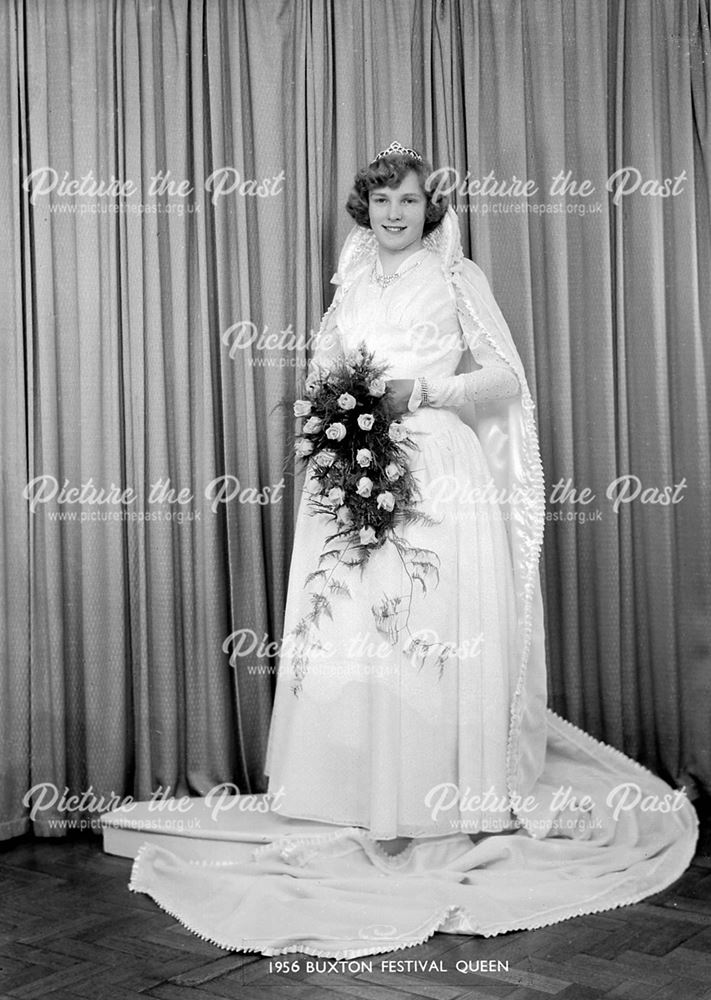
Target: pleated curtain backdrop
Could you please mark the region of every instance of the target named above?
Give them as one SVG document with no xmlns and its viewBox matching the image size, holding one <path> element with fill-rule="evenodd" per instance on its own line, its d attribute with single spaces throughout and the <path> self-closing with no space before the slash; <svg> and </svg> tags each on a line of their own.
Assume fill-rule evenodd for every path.
<svg viewBox="0 0 711 1000">
<path fill-rule="evenodd" d="M 708 0 L 591 3 L 585 0 L 80 0 L 9 0 L 1 4 L 0 322 L 2 331 L 0 596 L 2 763 L 0 835 L 63 833 L 67 795 L 84 796 L 88 815 L 100 797 L 201 794 L 223 781 L 254 792 L 265 788 L 262 770 L 300 477 L 283 472 L 294 422 L 282 400 L 296 395 L 313 330 L 330 298 L 338 249 L 351 223 L 343 208 L 354 172 L 392 139 L 413 144 L 449 170 L 468 252 L 486 271 L 522 355 L 536 401 L 550 512 L 543 559 L 552 708 L 693 792 L 711 787 L 709 600 L 711 557 L 709 412 L 711 43 Z M 499 182 L 535 181 L 535 195 L 477 194 L 470 184 L 489 175 Z M 556 174 L 595 191 L 549 192 Z M 95 490 L 131 491 L 131 503 L 100 502 Z M 654 179 L 677 178 L 667 198 L 648 192 Z M 574 503 L 561 487 L 590 492 Z M 624 195 L 615 171 L 629 172 Z"/>
</svg>

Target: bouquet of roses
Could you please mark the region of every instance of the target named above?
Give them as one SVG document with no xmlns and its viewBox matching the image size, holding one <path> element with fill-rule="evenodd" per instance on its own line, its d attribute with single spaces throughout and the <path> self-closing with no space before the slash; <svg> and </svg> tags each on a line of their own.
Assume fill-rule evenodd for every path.
<svg viewBox="0 0 711 1000">
<path fill-rule="evenodd" d="M 408 465 L 406 449 L 414 447 L 403 423 L 394 416 L 384 375 L 388 367 L 375 362 L 373 353 L 362 343 L 327 370 L 318 370 L 307 379 L 303 398 L 294 402 L 294 415 L 305 419 L 295 442 L 295 454 L 307 464 L 312 461 L 312 475 L 318 485 L 309 500 L 312 511 L 332 517 L 337 530 L 331 537 L 348 542 L 356 556 L 349 564 L 365 564 L 371 553 L 392 537 L 397 523 L 422 518 L 413 506 L 418 494 L 417 485 Z"/>
<path fill-rule="evenodd" d="M 384 377 L 388 365 L 378 364 L 364 342 L 358 347 L 326 370 L 318 369 L 306 380 L 303 396 L 293 404 L 295 415 L 304 421 L 294 443 L 296 456 L 309 466 L 312 480 L 308 502 L 312 513 L 334 520 L 334 531 L 327 536 L 316 568 L 306 576 L 305 588 L 315 582 L 319 590 L 310 594 L 310 607 L 293 627 L 293 692 L 298 695 L 310 663 L 322 646 L 318 634 L 322 617 L 333 618 L 331 599 L 334 595 L 352 596 L 347 578 L 335 576 L 339 567 L 360 567 L 362 573 L 372 553 L 390 541 L 405 568 L 409 592 L 383 595 L 371 608 L 376 627 L 394 644 L 403 631 L 412 637 L 407 651 L 423 663 L 434 647 L 439 672 L 448 653 L 445 644 L 413 637 L 408 625 L 416 583 L 426 595 L 428 583 L 439 578 L 439 560 L 435 552 L 410 543 L 397 528 L 415 521 L 427 525 L 437 523 L 415 504 L 420 494 L 408 461 L 408 450 L 416 447 L 392 408 L 391 393 Z"/>
</svg>

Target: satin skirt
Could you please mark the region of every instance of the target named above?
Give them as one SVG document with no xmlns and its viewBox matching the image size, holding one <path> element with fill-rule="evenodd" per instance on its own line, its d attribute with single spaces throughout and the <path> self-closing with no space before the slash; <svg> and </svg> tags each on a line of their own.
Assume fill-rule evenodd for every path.
<svg viewBox="0 0 711 1000">
<path fill-rule="evenodd" d="M 507 802 L 506 759 L 511 699 L 518 664 L 517 629 L 513 576 L 506 528 L 492 493 L 494 486 L 477 434 L 450 408 L 422 408 L 402 418 L 417 447 L 408 453 L 421 496 L 416 507 L 435 523 L 410 523 L 397 530 L 408 548 L 400 551 L 390 542 L 373 554 L 364 569 L 323 562 L 327 574 L 311 579 L 335 522 L 311 511 L 307 501 L 314 484 L 308 471 L 297 519 L 277 683 L 265 768 L 275 809 L 285 816 L 363 828 L 380 840 L 400 836 L 423 838 L 458 832 L 501 831 L 514 825 Z M 322 611 L 314 621 L 313 612 L 321 601 Z"/>
</svg>

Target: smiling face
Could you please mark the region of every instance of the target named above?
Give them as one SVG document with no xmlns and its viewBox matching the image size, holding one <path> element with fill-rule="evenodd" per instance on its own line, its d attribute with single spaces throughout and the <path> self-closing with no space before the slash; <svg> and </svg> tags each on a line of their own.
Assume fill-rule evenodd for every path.
<svg viewBox="0 0 711 1000">
<path fill-rule="evenodd" d="M 416 173 L 412 171 L 407 174 L 397 188 L 382 187 L 371 189 L 369 196 L 369 220 L 378 242 L 382 254 L 401 260 L 422 247 L 422 238 L 425 221 L 426 200 Z"/>
</svg>

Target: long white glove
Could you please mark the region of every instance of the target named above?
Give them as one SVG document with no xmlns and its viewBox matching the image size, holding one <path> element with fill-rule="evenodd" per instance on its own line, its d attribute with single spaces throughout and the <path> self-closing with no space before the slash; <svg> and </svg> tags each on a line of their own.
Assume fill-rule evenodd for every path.
<svg viewBox="0 0 711 1000">
<path fill-rule="evenodd" d="M 475 371 L 438 378 L 426 377 L 428 396 L 428 405 L 436 407 L 457 407 L 469 402 L 513 396 L 519 392 L 520 388 L 518 377 L 499 357 L 496 352 L 482 337 L 472 350 L 473 357 L 481 367 Z M 422 388 L 420 379 L 416 378 L 407 409 L 413 411 L 419 407 L 422 401 Z"/>
</svg>

